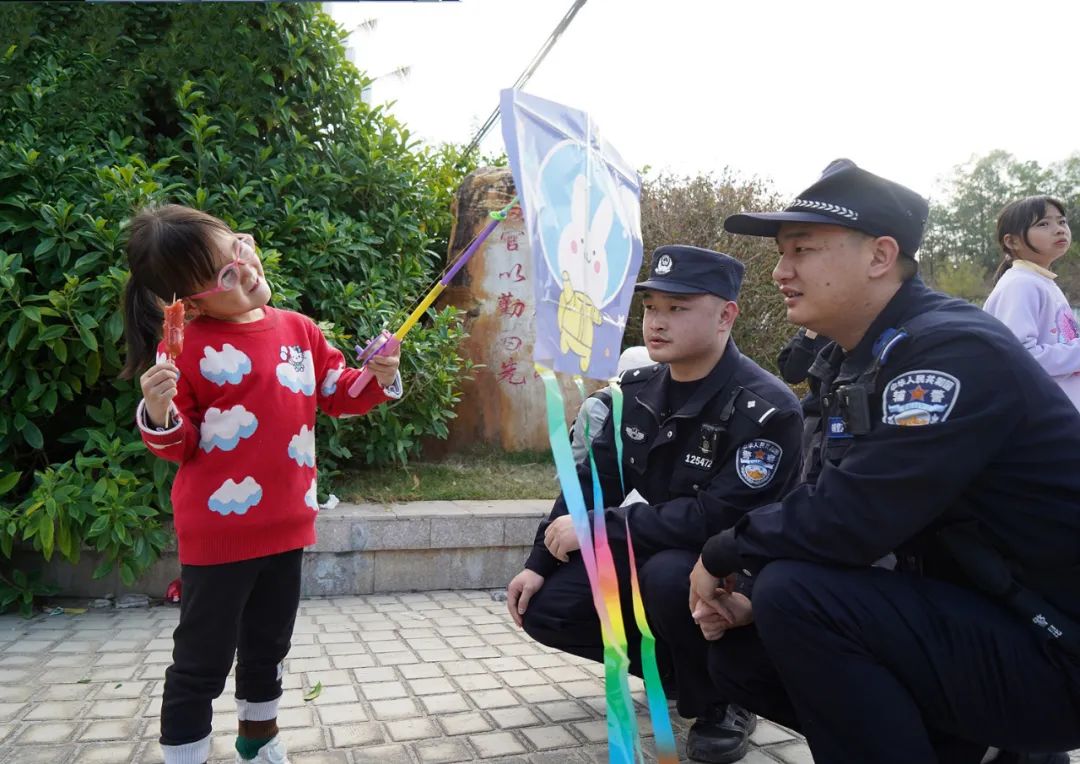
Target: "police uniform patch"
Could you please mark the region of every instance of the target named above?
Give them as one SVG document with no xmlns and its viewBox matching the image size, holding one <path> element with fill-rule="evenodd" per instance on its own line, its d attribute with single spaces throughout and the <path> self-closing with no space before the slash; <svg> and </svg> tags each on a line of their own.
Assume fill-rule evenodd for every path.
<svg viewBox="0 0 1080 764">
<path fill-rule="evenodd" d="M 961 383 L 954 375 L 935 370 L 918 370 L 905 373 L 894 378 L 885 386 L 882 399 L 883 423 L 896 426 L 923 426 L 946 421 L 958 398 Z"/>
<path fill-rule="evenodd" d="M 644 441 L 646 434 L 636 427 L 632 426 L 626 426 L 624 430 L 626 434 L 632 441 L 639 442 Z"/>
<path fill-rule="evenodd" d="M 773 441 L 762 439 L 756 439 L 744 443 L 738 450 L 736 456 L 736 472 L 743 483 L 752 488 L 760 488 L 766 486 L 776 473 L 783 453 L 782 448 Z"/>
</svg>

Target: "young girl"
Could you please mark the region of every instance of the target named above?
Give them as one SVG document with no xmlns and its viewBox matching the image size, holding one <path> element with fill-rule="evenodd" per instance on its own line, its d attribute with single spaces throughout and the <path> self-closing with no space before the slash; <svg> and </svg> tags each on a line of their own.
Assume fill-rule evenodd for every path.
<svg viewBox="0 0 1080 764">
<path fill-rule="evenodd" d="M 1005 255 L 995 277 L 996 283 L 983 308 L 1007 325 L 1080 410 L 1080 333 L 1070 305 L 1062 291 L 1055 283 L 1056 274 L 1049 270 L 1052 264 L 1066 253 L 1071 243 L 1071 231 L 1067 222 L 1063 203 L 1049 196 L 1033 196 L 1009 204 L 999 214 L 997 222 L 997 239 Z"/>
<path fill-rule="evenodd" d="M 181 568 L 182 594 L 180 621 L 174 633 L 173 663 L 166 671 L 160 735 L 166 764 L 204 764 L 211 749 L 211 701 L 221 693 L 236 653 L 237 762 L 288 762 L 276 723 L 283 663 L 289 647 L 299 600 L 302 548 L 315 542 L 316 486 L 314 431 L 316 406 L 331 415 L 360 414 L 401 392 L 397 354 L 376 356 L 367 364 L 376 379 L 355 399 L 345 392 L 360 371 L 347 368 L 342 354 L 328 344 L 317 326 L 305 316 L 268 306 L 271 292 L 251 236 L 235 233 L 219 219 L 193 209 L 172 205 L 141 210 L 131 222 L 128 253 L 131 274 L 125 297 L 125 330 L 128 347 L 127 378 L 149 365 L 139 379 L 144 397 L 137 410 L 137 423 L 147 446 L 160 457 L 180 464 L 171 492 Z M 182 297 L 189 318 L 183 349 L 172 362 L 159 344 L 164 303 Z"/>
</svg>

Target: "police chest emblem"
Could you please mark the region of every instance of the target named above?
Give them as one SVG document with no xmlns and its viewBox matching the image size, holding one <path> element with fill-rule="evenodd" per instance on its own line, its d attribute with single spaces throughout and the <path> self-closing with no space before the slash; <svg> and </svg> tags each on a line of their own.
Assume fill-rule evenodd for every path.
<svg viewBox="0 0 1080 764">
<path fill-rule="evenodd" d="M 752 488 L 760 488 L 766 486 L 776 473 L 780 463 L 783 451 L 779 445 L 769 440 L 758 439 L 745 442 L 738 450 L 736 457 L 736 472 L 743 483 Z"/>
<path fill-rule="evenodd" d="M 898 426 L 923 426 L 946 421 L 958 398 L 961 383 L 955 376 L 936 370 L 919 370 L 905 373 L 894 378 L 885 387 L 882 401 L 883 423 Z"/>
<path fill-rule="evenodd" d="M 639 442 L 643 441 L 646 436 L 641 430 L 633 426 L 626 426 L 624 430 L 626 434 L 632 441 Z"/>
<path fill-rule="evenodd" d="M 657 262 L 655 268 L 656 275 L 667 275 L 671 270 L 673 266 L 673 260 L 669 255 L 665 254 L 660 257 Z"/>
</svg>

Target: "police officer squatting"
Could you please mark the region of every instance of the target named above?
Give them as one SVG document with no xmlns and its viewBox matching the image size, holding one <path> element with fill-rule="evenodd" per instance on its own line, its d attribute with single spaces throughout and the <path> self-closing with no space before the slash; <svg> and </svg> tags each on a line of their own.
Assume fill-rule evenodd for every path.
<svg viewBox="0 0 1080 764">
<path fill-rule="evenodd" d="M 695 761 L 719 763 L 738 761 L 744 755 L 756 720 L 708 677 L 708 641 L 687 610 L 689 575 L 707 539 L 729 529 L 752 508 L 780 500 L 797 482 L 801 459 L 802 417 L 797 399 L 785 384 L 742 354 L 729 336 L 739 312 L 737 301 L 744 265 L 730 256 L 690 246 L 664 246 L 652 255 L 649 278 L 634 287 L 643 297 L 643 338 L 653 363 L 621 374 L 624 406 L 621 430 L 625 492 L 620 482 L 613 418 L 608 417 L 592 445 L 603 492 L 603 507 L 591 507 L 592 481 L 587 459 L 578 469 L 589 509 L 603 512 L 618 575 L 633 674 L 641 676 L 640 639 L 631 610 L 625 524 L 629 523 L 645 611 L 657 641 L 657 655 L 665 691 L 682 717 L 695 719 L 688 736 L 687 755 Z M 601 628 L 565 501 L 559 496 L 548 518 L 541 523 L 524 569 L 508 585 L 508 606 L 515 622 L 540 643 L 598 662 L 604 660 Z"/>
<path fill-rule="evenodd" d="M 805 482 L 786 492 L 795 445 L 785 446 L 769 490 L 737 492 L 750 501 L 731 501 L 732 481 L 715 482 L 717 492 L 629 508 L 638 529 L 664 528 L 681 556 L 692 546 L 684 528 L 710 534 L 691 576 L 690 610 L 709 642 L 708 667 L 713 695 L 805 734 L 816 764 L 1018 761 L 1069 761 L 1063 752 L 1080 746 L 1080 413 L 1004 324 L 976 307 L 925 287 L 915 261 L 929 208 L 925 199 L 904 187 L 838 159 L 783 212 L 734 214 L 724 222 L 731 233 L 776 238 L 780 256 L 773 272 L 791 322 L 831 339 L 810 368 L 821 404 Z M 640 416 L 644 453 L 662 455 L 663 417 Z M 574 566 L 534 553 L 528 566 L 554 586 Z M 554 607 L 526 626 L 541 642 L 550 639 Z M 676 501 L 694 509 L 679 516 L 685 527 L 664 521 L 664 507 Z M 654 382 L 627 383 L 645 409 Z M 677 620 L 656 600 L 649 622 Z M 653 378 L 677 378 L 674 359 Z M 790 434 L 754 436 L 780 444 Z M 632 473 L 650 490 L 647 471 Z M 724 455 L 737 474 L 741 459 Z M 528 608 L 544 601 L 542 588 Z"/>
</svg>

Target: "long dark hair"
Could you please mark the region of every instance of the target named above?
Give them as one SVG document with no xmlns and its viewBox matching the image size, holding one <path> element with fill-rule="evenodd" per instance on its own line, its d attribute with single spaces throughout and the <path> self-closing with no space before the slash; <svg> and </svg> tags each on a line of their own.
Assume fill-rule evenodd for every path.
<svg viewBox="0 0 1080 764">
<path fill-rule="evenodd" d="M 1066 215 L 1065 206 L 1059 199 L 1045 195 L 1038 195 L 1024 198 L 1006 205 L 998 215 L 996 227 L 997 240 L 1003 254 L 994 276 L 995 284 L 1011 266 L 1017 255 L 1006 246 L 1005 239 L 1006 235 L 1020 236 L 1029 249 L 1038 251 L 1031 243 L 1028 237 L 1028 230 L 1044 216 L 1048 205 L 1056 208 L 1062 215 Z"/>
<path fill-rule="evenodd" d="M 125 292 L 124 316 L 127 357 L 121 378 L 129 379 L 154 362 L 163 322 L 163 305 L 176 297 L 184 297 L 198 291 L 199 287 L 213 280 L 217 272 L 214 250 L 214 235 L 220 233 L 230 233 L 231 229 L 220 219 L 201 211 L 178 205 L 171 204 L 143 208 L 130 220 L 127 247 L 130 275 Z"/>
</svg>

